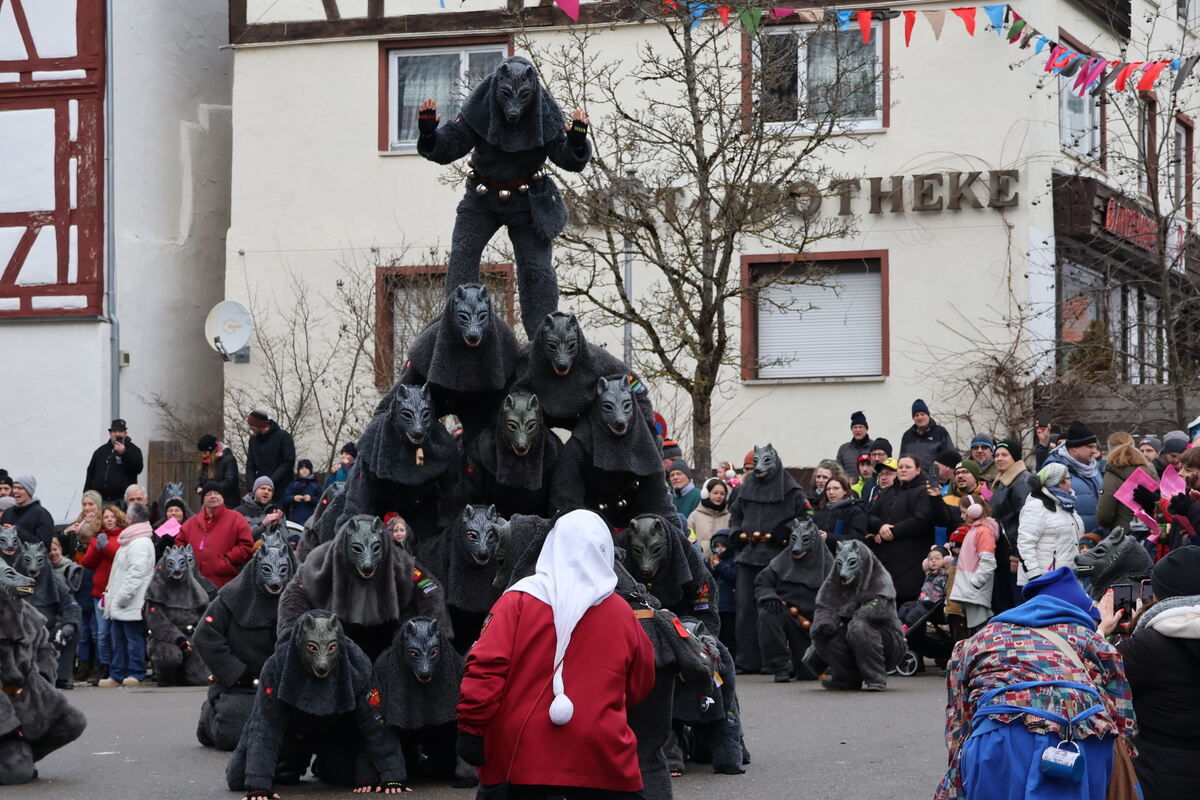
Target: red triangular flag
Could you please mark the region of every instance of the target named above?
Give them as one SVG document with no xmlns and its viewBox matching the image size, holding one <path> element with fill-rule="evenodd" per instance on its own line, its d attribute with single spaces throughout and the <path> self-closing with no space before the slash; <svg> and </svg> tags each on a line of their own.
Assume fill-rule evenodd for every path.
<svg viewBox="0 0 1200 800">
<path fill-rule="evenodd" d="M 859 27 L 865 44 L 869 44 L 871 38 L 872 10 L 858 10 L 856 13 Z"/>
<path fill-rule="evenodd" d="M 902 12 L 905 18 L 904 27 L 904 31 L 906 47 L 910 46 L 911 41 L 911 37 L 915 23 L 916 15 L 916 10 L 906 10 Z"/>
<path fill-rule="evenodd" d="M 1136 87 L 1138 91 L 1146 92 L 1151 91 L 1155 82 L 1163 71 L 1172 62 L 1168 61 L 1158 61 L 1146 67 L 1143 77 Z"/>
<path fill-rule="evenodd" d="M 731 9 L 727 6 L 720 6 L 718 10 L 719 16 L 723 26 L 728 28 Z"/>
<path fill-rule="evenodd" d="M 962 19 L 969 35 L 973 37 L 975 30 L 975 24 L 977 8 L 973 7 L 967 8 L 952 8 L 951 11 Z"/>
<path fill-rule="evenodd" d="M 1125 91 L 1128 80 L 1134 71 L 1141 68 L 1145 62 L 1130 62 L 1120 72 L 1117 77 L 1115 85 L 1116 90 L 1120 92 Z"/>
</svg>

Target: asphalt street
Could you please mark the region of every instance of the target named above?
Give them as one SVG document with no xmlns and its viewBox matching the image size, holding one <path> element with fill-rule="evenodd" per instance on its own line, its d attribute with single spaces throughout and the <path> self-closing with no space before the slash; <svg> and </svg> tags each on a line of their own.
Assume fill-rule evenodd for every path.
<svg viewBox="0 0 1200 800">
<path fill-rule="evenodd" d="M 930 797 L 945 766 L 944 723 L 945 681 L 933 673 L 909 678 L 893 677 L 885 694 L 829 692 L 812 683 L 772 684 L 770 676 L 738 677 L 747 741 L 753 761 L 743 776 L 712 775 L 708 767 L 689 765 L 689 773 L 675 782 L 675 797 L 690 800 L 724 800 L 741 797 L 763 800 L 792 800 L 800 796 L 828 800 L 905 800 Z M 239 798 L 224 787 L 224 768 L 228 754 L 200 747 L 194 735 L 203 688 L 92 689 L 80 687 L 68 695 L 90 720 L 82 739 L 38 762 L 42 779 L 32 784 L 0 789 L 3 800 L 46 798 L 57 800 L 91 800 L 95 798 L 170 799 Z M 307 782 L 299 787 L 283 787 L 282 798 L 350 798 L 351 793 Z M 432 800 L 473 800 L 474 792 L 424 783 L 411 797 Z"/>
</svg>

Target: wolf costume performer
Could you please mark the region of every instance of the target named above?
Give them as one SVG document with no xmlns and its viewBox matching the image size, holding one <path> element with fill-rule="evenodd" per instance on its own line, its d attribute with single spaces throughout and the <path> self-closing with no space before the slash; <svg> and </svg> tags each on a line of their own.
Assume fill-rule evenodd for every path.
<svg viewBox="0 0 1200 800">
<path fill-rule="evenodd" d="M 681 681 L 676 682 L 673 707 L 674 727 L 673 744 L 667 748 L 667 757 L 672 773 L 684 774 L 685 761 L 712 765 L 713 772 L 724 774 L 744 774 L 743 765 L 750 763 L 750 756 L 744 745 L 734 665 L 728 649 L 695 617 L 682 617 L 685 628 L 703 647 L 711 665 L 711 684 L 706 694 L 698 694 Z"/>
<path fill-rule="evenodd" d="M 297 560 L 284 539 L 267 535 L 250 561 L 232 581 L 221 589 L 217 597 L 207 608 L 197 626 L 193 641 L 194 646 L 212 674 L 212 682 L 198 722 L 197 737 L 201 744 L 228 751 L 234 749 L 249 717 L 255 693 L 255 685 L 264 664 L 274 651 L 277 639 L 276 629 L 279 597 L 298 568 Z"/>
<path fill-rule="evenodd" d="M 335 481 L 324 488 L 313 513 L 304 524 L 300 542 L 296 550 L 297 559 L 302 563 L 314 548 L 333 539 L 336 533 L 337 525 L 345 506 L 346 481 Z"/>
<path fill-rule="evenodd" d="M 35 581 L 35 591 L 27 600 L 44 618 L 48 633 L 54 646 L 58 649 L 57 668 L 54 680 L 57 687 L 73 686 L 73 667 L 79 632 L 82 625 L 82 611 L 73 593 L 62 580 L 58 578 L 49 564 L 46 546 L 40 542 L 34 544 L 22 542 L 14 560 L 14 564 L 18 572 Z"/>
<path fill-rule="evenodd" d="M 396 546 L 386 537 L 382 523 L 377 517 L 358 515 L 342 525 L 333 541 L 316 548 L 294 576 L 282 594 L 278 607 L 277 634 L 282 640 L 302 614 L 313 609 L 325 609 L 337 615 L 347 635 L 373 660 L 391 644 L 395 631 L 405 617 L 415 614 L 437 618 L 449 630 L 444 591 L 435 578 L 416 564 L 408 552 Z"/>
<path fill-rule="evenodd" d="M 715 581 L 696 550 L 673 521 L 659 515 L 642 515 L 632 520 L 630 526 L 615 538 L 617 546 L 625 550 L 624 565 L 634 580 L 644 585 L 647 592 L 655 597 L 661 606 L 680 616 L 688 616 L 700 619 L 710 631 L 719 632 L 720 620 L 717 609 Z"/>
<path fill-rule="evenodd" d="M 385 410 L 375 415 L 358 441 L 358 457 L 352 466 L 345 496 L 345 504 L 337 523 L 339 530 L 353 516 L 363 514 L 382 517 L 388 511 L 398 512 L 408 523 L 410 535 L 418 542 L 433 536 L 441 529 L 443 520 L 439 519 L 439 499 L 451 491 L 458 472 L 459 450 L 452 436 L 436 418 L 429 387 L 398 384 L 393 389 Z"/>
<path fill-rule="evenodd" d="M 475 506 L 467 504 L 453 525 L 422 551 L 422 559 L 441 580 L 452 628 L 455 646 L 460 653 L 465 653 L 478 637 L 486 616 L 502 592 L 494 586 L 496 570 L 495 553 L 497 545 L 496 527 L 505 523 L 491 506 Z"/>
<path fill-rule="evenodd" d="M 839 542 L 834 566 L 817 593 L 816 607 L 810 632 L 813 643 L 805 657 L 805 664 L 815 673 L 828 673 L 821 681 L 824 688 L 857 690 L 865 683 L 866 691 L 883 691 L 886 687 L 887 673 L 898 664 L 906 649 L 903 630 L 895 610 L 895 590 L 890 576 L 871 550 L 860 539 Z"/>
<path fill-rule="evenodd" d="M 6 564 L 14 565 L 22 544 L 20 538 L 18 530 L 14 525 L 0 525 L 0 560 L 3 560 Z"/>
<path fill-rule="evenodd" d="M 735 551 L 737 615 L 737 667 L 741 671 L 753 674 L 761 671 L 763 658 L 758 637 L 758 606 L 754 596 L 756 579 L 764 567 L 780 552 L 788 547 L 791 521 L 807 514 L 808 506 L 803 490 L 783 467 L 778 453 L 771 444 L 754 448 L 754 471 L 740 485 L 730 505 L 731 547 Z"/>
<path fill-rule="evenodd" d="M 766 668 L 775 674 L 775 682 L 787 682 L 794 676 L 802 680 L 812 680 L 819 677 L 802 664 L 802 660 L 811 643 L 809 631 L 815 613 L 816 597 L 833 564 L 833 556 L 822 540 L 816 525 L 807 516 L 793 521 L 788 549 L 778 554 L 759 574 L 755 582 L 755 600 L 758 605 L 758 636 Z"/>
<path fill-rule="evenodd" d="M 191 573 L 185 550 L 191 550 L 191 545 L 167 547 L 159 562 L 146 593 L 145 614 L 150 633 L 148 650 L 157 683 L 161 686 L 168 685 L 200 686 L 208 683 L 209 671 L 192 642 L 195 629 L 209 603 L 209 596 Z"/>
<path fill-rule="evenodd" d="M 628 374 L 600 378 L 593 390 L 593 402 L 586 417 L 575 428 L 560 457 L 551 489 L 551 507 L 556 514 L 582 508 L 597 510 L 613 528 L 625 528 L 635 516 L 648 513 L 670 516 L 676 513 L 667 494 L 665 474 L 662 465 L 661 448 L 637 411 L 637 394 L 646 392 L 645 387 Z"/>
<path fill-rule="evenodd" d="M 219 590 L 214 583 L 200 573 L 193 549 L 188 545 L 184 551 L 189 570 L 194 580 L 198 582 L 207 594 L 210 603 L 216 596 Z"/>
<path fill-rule="evenodd" d="M 53 687 L 58 663 L 58 654 L 51 642 L 45 619 L 26 600 L 34 595 L 36 581 L 21 574 L 7 562 L 0 562 L 0 683 L 6 688 L 0 695 L 0 786 L 26 783 L 39 777 L 34 764 L 53 751 L 79 738 L 86 726 L 86 719 L 82 713 L 67 703 L 64 695 Z"/>
<path fill-rule="evenodd" d="M 544 316 L 558 308 L 558 287 L 552 260 L 552 242 L 567 223 L 567 208 L 554 181 L 545 172 L 547 159 L 566 170 L 580 173 L 592 157 L 585 115 L 578 111 L 568 127 L 558 105 L 542 85 L 534 65 L 523 57 L 509 57 L 467 97 L 456 120 L 439 127 L 439 117 L 431 101 L 420 104 L 417 152 L 437 164 L 449 164 L 473 151 L 465 196 L 458 205 L 447 276 L 447 290 L 478 281 L 480 261 L 485 247 L 500 227 L 506 227 L 513 247 L 524 327 L 530 339 Z"/>
<path fill-rule="evenodd" d="M 514 333 L 494 309 L 487 287 L 471 284 L 456 287 L 451 292 L 444 312 L 417 335 L 407 354 L 407 363 L 398 384 L 414 386 L 429 385 L 436 417 L 455 414 L 463 424 L 465 438 L 470 441 L 488 426 L 515 371 L 520 349 Z M 377 407 L 377 414 L 387 410 L 396 391 L 395 386 Z"/>
<path fill-rule="evenodd" d="M 546 514 L 549 505 L 550 487 L 562 442 L 545 427 L 538 396 L 522 390 L 515 390 L 504 397 L 493 424 L 466 446 L 463 478 L 459 487 L 467 502 L 494 505 L 499 515 L 506 518 L 515 514 Z"/>
<path fill-rule="evenodd" d="M 573 430 L 588 412 L 595 387 L 601 377 L 632 372 L 630 368 L 604 348 L 587 341 L 575 315 L 564 312 L 555 312 L 545 317 L 523 352 L 517 368 L 515 385 L 537 394 L 546 420 L 550 427 Z M 654 424 L 654 411 L 647 392 L 636 394 L 639 409 L 652 429 Z"/>
<path fill-rule="evenodd" d="M 1137 584 L 1150 578 L 1154 564 L 1146 549 L 1133 537 L 1128 535 L 1123 528 L 1118 527 L 1088 551 L 1078 554 L 1075 558 L 1075 571 L 1078 578 L 1090 578 L 1089 595 L 1098 602 L 1112 586 L 1119 583 Z"/>
<path fill-rule="evenodd" d="M 427 617 L 415 617 L 406 621 L 397 632 L 393 644 L 375 661 L 375 669 L 384 699 L 383 714 L 386 723 L 397 730 L 403 745 L 406 763 L 410 765 L 410 777 L 451 778 L 454 788 L 473 787 L 478 783 L 475 770 L 456 755 L 455 707 L 464 670 L 463 657 L 451 647 L 437 620 Z"/>
<path fill-rule="evenodd" d="M 406 769 L 398 738 L 382 719 L 383 700 L 370 659 L 344 633 L 336 616 L 319 609 L 302 614 L 289 636 L 280 640 L 272 656 L 264 663 L 250 718 L 225 771 L 229 789 L 245 790 L 250 798 L 271 798 L 274 783 L 296 782 L 302 774 L 280 772 L 280 765 L 306 765 L 314 756 L 313 773 L 326 783 L 363 787 L 405 789 Z"/>
</svg>

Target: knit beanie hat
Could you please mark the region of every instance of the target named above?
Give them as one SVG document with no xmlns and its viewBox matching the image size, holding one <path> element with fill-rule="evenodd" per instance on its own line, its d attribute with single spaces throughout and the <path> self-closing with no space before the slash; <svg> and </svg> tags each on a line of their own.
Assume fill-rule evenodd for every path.
<svg viewBox="0 0 1200 800">
<path fill-rule="evenodd" d="M 996 441 L 992 452 L 1002 447 L 1008 450 L 1014 461 L 1020 461 L 1023 456 L 1023 451 L 1019 440 L 1014 437 L 1013 438 L 1003 439 Z"/>
<path fill-rule="evenodd" d="M 682 449 L 678 443 L 673 440 L 667 439 L 663 441 L 662 450 L 663 458 L 682 459 Z"/>
<path fill-rule="evenodd" d="M 890 458 L 893 454 L 893 450 L 892 446 L 888 440 L 884 438 L 878 438 L 873 441 L 871 445 L 871 450 L 882 450 Z"/>
<path fill-rule="evenodd" d="M 94 490 L 87 490 L 83 492 L 81 499 L 90 498 L 96 506 L 98 510 L 103 507 L 103 499 L 100 493 Z"/>
<path fill-rule="evenodd" d="M 971 473 L 978 482 L 982 477 L 982 470 L 979 464 L 975 461 L 971 459 L 963 459 L 954 467 L 955 471 L 962 469 Z"/>
<path fill-rule="evenodd" d="M 250 412 L 247 418 L 247 422 L 253 425 L 264 426 L 268 425 L 270 421 L 269 415 L 264 411 L 256 409 Z"/>
<path fill-rule="evenodd" d="M 679 471 L 686 475 L 689 480 L 693 479 L 692 472 L 685 460 L 678 458 L 671 463 L 666 471 L 668 475 L 675 471 Z"/>
<path fill-rule="evenodd" d="M 210 434 L 202 435 L 197 442 L 197 450 L 202 452 L 205 451 L 215 451 L 218 440 L 214 435 Z"/>
<path fill-rule="evenodd" d="M 1070 425 L 1066 434 L 1065 443 L 1068 448 L 1082 446 L 1095 443 L 1097 442 L 1097 437 L 1085 424 L 1078 420 L 1074 420 Z"/>
<path fill-rule="evenodd" d="M 274 488 L 273 480 L 268 476 L 263 475 L 257 478 L 253 483 L 252 492 L 256 492 L 258 488 L 265 485 Z"/>
<path fill-rule="evenodd" d="M 220 483 L 215 480 L 208 480 L 202 483 L 202 495 L 212 492 L 222 493 L 222 489 Z"/>
<path fill-rule="evenodd" d="M 1187 546 L 1176 549 L 1163 558 L 1153 567 L 1151 578 L 1155 598 L 1162 600 L 1170 597 L 1200 595 L 1200 547 Z"/>
<path fill-rule="evenodd" d="M 297 471 L 300 469 L 307 468 L 311 474 L 314 470 L 312 461 L 308 459 L 300 459 L 297 463 Z"/>
<path fill-rule="evenodd" d="M 983 445 L 994 451 L 995 443 L 990 434 L 980 432 L 975 434 L 974 433 L 970 446 L 973 448 L 978 445 Z"/>
<path fill-rule="evenodd" d="M 938 454 L 934 457 L 934 461 L 952 470 L 955 469 L 961 460 L 961 456 L 957 451 L 951 450 L 946 450 Z"/>
<path fill-rule="evenodd" d="M 8 509 L 16 506 L 16 500 L 10 496 L 0 497 L 0 512 L 6 511 Z"/>
<path fill-rule="evenodd" d="M 1070 568 L 1065 566 L 1043 574 L 1029 581 L 1022 589 L 1022 597 L 1027 600 L 1043 595 L 1049 595 L 1077 607 L 1098 621 L 1100 616 L 1091 599 L 1084 591 Z"/>
<path fill-rule="evenodd" d="M 868 425 L 867 420 L 863 411 L 862 410 L 853 412 L 850 418 L 851 422 L 851 426 L 860 424 L 867 428 Z"/>
<path fill-rule="evenodd" d="M 1057 486 L 1067 477 L 1068 473 L 1067 467 L 1060 463 L 1054 462 L 1046 465 L 1038 471 L 1037 476 L 1043 487 L 1053 487 Z"/>
<path fill-rule="evenodd" d="M 928 406 L 924 400 L 919 398 L 912 403 L 911 415 L 914 416 L 918 413 L 922 413 L 929 414 L 930 412 Z"/>
<path fill-rule="evenodd" d="M 355 443 L 351 442 L 344 445 L 341 449 L 339 454 L 345 454 L 349 455 L 353 458 L 357 458 L 358 453 L 357 448 Z"/>
<path fill-rule="evenodd" d="M 1189 440 L 1176 438 L 1165 439 L 1160 452 L 1163 454 L 1180 454 L 1185 452 L 1188 448 Z"/>
<path fill-rule="evenodd" d="M 13 480 L 14 487 L 17 483 L 24 487 L 32 499 L 36 494 L 37 480 L 32 476 L 16 476 Z"/>
<path fill-rule="evenodd" d="M 1185 431 L 1179 430 L 1173 430 L 1166 433 L 1162 438 L 1164 445 L 1168 442 L 1178 439 L 1184 441 L 1185 443 L 1190 442 L 1190 436 Z"/>
<path fill-rule="evenodd" d="M 1163 448 L 1163 442 L 1159 438 L 1152 436 L 1147 436 L 1142 438 L 1136 443 L 1139 448 L 1144 445 L 1149 445 L 1157 452 L 1161 452 Z"/>
<path fill-rule="evenodd" d="M 1096 546 L 1102 539 L 1100 534 L 1093 532 L 1089 532 L 1083 534 L 1079 539 L 1077 543 L 1078 546 L 1091 548 Z"/>
<path fill-rule="evenodd" d="M 753 467 L 754 463 L 754 451 L 752 450 L 745 455 L 743 462 L 743 467 L 748 468 Z"/>
</svg>

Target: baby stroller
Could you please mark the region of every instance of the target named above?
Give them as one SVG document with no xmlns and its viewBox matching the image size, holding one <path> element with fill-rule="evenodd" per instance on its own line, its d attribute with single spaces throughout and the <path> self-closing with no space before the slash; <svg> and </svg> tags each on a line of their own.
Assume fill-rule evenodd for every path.
<svg viewBox="0 0 1200 800">
<path fill-rule="evenodd" d="M 954 644 L 944 612 L 945 604 L 944 600 L 934 605 L 910 625 L 905 626 L 905 639 L 908 648 L 901 658 L 896 668 L 889 673 L 909 677 L 921 671 L 924 658 L 928 657 L 940 665 L 944 665 L 950 657 Z"/>
</svg>

